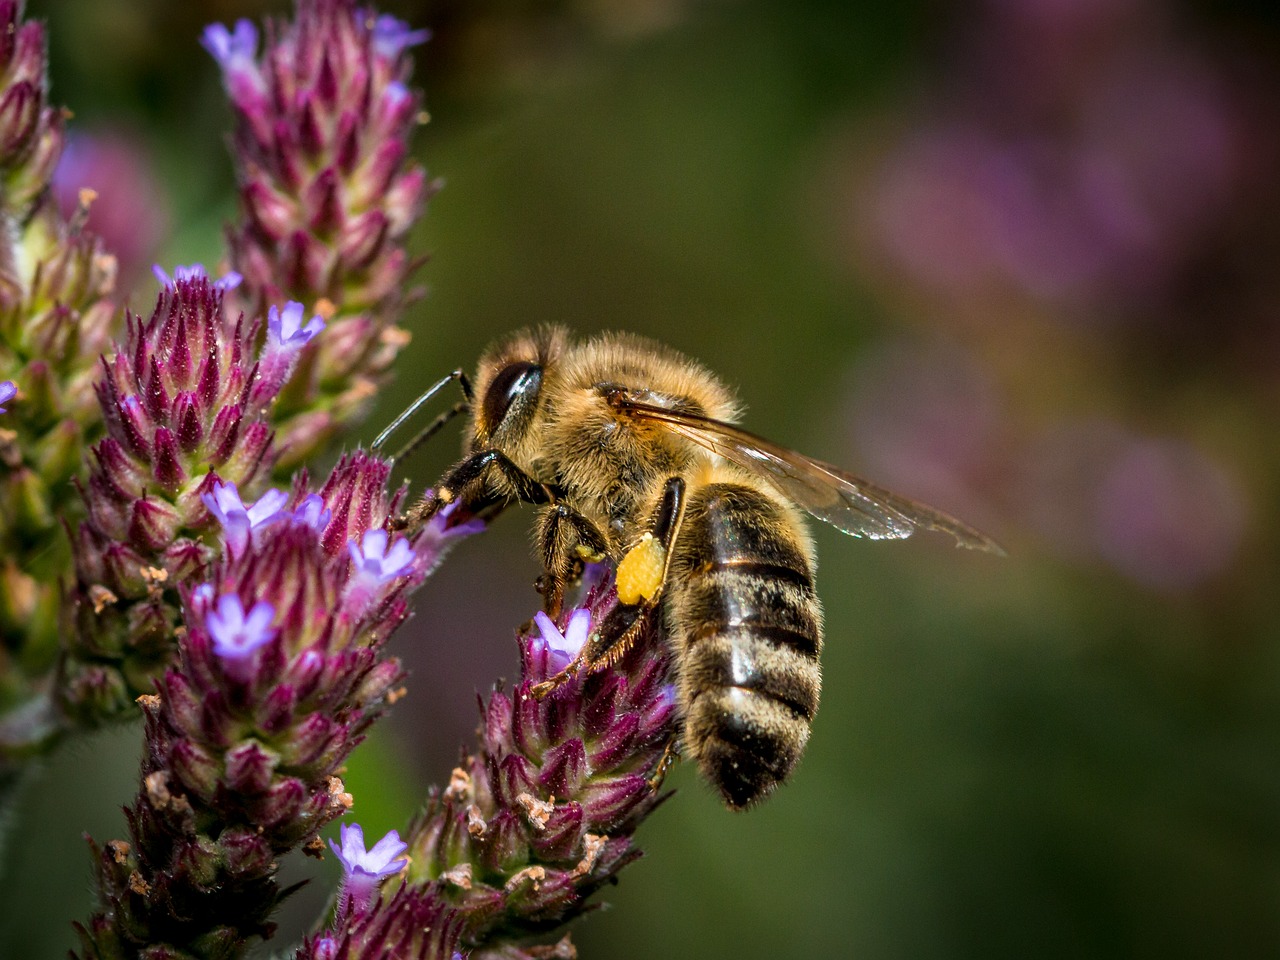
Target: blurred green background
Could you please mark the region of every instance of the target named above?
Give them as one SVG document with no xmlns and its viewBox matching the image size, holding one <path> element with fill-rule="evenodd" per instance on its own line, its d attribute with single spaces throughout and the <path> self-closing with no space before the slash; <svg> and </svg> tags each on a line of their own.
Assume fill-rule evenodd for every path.
<svg viewBox="0 0 1280 960">
<path fill-rule="evenodd" d="M 643 859 L 572 934 L 583 958 L 1280 956 L 1280 629 L 1277 624 L 1280 355 L 1280 15 L 1273 3 L 1174 3 L 1157 0 L 983 0 L 954 4 L 828 0 L 460 0 L 382 5 L 435 35 L 418 60 L 430 116 L 418 153 L 444 184 L 416 236 L 429 293 L 406 322 L 415 337 L 365 434 L 366 441 L 431 378 L 473 360 L 491 337 L 523 325 L 555 321 L 584 332 L 623 328 L 663 340 L 703 360 L 742 392 L 750 428 L 961 515 L 1006 543 L 1007 560 L 956 552 L 943 537 L 876 545 L 817 530 L 828 629 L 825 694 L 807 756 L 790 785 L 756 811 L 731 816 L 686 765 L 672 775 L 679 794 L 642 827 Z M 146 310 L 155 291 L 145 266 L 218 260 L 221 224 L 234 214 L 219 76 L 196 42 L 204 23 L 285 11 L 283 0 L 29 0 L 30 13 L 49 19 L 55 99 L 74 108 L 73 126 L 116 151 L 95 212 L 138 283 L 133 306 Z M 443 781 L 475 726 L 475 694 L 516 669 L 513 629 L 537 608 L 524 514 L 514 511 L 482 538 L 465 543 L 419 595 L 416 617 L 395 641 L 412 668 L 411 695 L 357 756 L 348 782 L 367 832 L 404 826 L 430 783 Z M 102 840 L 124 833 L 119 809 L 134 791 L 139 732 L 136 727 L 67 746 L 29 788 L 0 879 L 0 957 L 62 957 L 91 901 L 85 830 Z M 294 876 L 320 873 L 285 920 L 282 946 L 322 910 L 335 865 L 291 864 Z M 442 439 L 412 467 L 421 485 L 457 452 Z"/>
</svg>

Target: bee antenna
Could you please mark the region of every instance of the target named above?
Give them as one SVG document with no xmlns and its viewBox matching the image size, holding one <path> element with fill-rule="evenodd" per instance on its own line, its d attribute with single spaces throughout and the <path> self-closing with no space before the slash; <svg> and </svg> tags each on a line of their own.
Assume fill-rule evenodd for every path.
<svg viewBox="0 0 1280 960">
<path fill-rule="evenodd" d="M 472 392 L 469 380 L 463 371 L 455 370 L 431 386 L 418 397 L 383 430 L 378 435 L 371 445 L 371 450 L 378 451 L 394 433 L 428 401 L 452 381 L 458 381 L 466 399 L 459 402 L 438 417 L 418 434 L 389 460 L 389 464 L 394 464 L 405 457 L 442 428 L 454 417 L 468 410 L 472 396 Z"/>
</svg>

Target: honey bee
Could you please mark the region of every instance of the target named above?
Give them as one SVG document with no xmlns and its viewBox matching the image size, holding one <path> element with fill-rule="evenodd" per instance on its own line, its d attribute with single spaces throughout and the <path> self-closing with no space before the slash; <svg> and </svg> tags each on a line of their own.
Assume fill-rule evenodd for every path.
<svg viewBox="0 0 1280 960">
<path fill-rule="evenodd" d="M 574 664 L 533 691 L 543 696 L 577 669 L 598 670 L 614 662 L 635 641 L 651 610 L 660 612 L 671 648 L 683 723 L 681 750 L 693 759 L 730 808 L 745 809 L 787 779 L 805 748 L 819 700 L 823 615 L 814 584 L 814 548 L 798 507 L 850 535 L 875 539 L 905 538 L 918 528 L 947 532 L 962 546 L 999 553 L 996 542 L 951 516 L 747 432 L 734 424 L 741 410 L 732 392 L 704 366 L 659 343 L 627 334 L 604 334 L 576 343 L 563 328 L 546 328 L 501 339 L 482 356 L 473 384 L 458 370 L 418 401 L 457 378 L 467 398 L 423 433 L 430 434 L 454 413 L 469 412 L 464 457 L 403 520 L 414 528 L 450 501 L 504 505 L 519 501 L 538 505 L 534 539 L 542 558 L 544 605 L 552 616 L 559 614 L 566 585 L 580 573 L 584 561 L 611 559 L 617 568 L 616 622 L 595 630 Z"/>
</svg>

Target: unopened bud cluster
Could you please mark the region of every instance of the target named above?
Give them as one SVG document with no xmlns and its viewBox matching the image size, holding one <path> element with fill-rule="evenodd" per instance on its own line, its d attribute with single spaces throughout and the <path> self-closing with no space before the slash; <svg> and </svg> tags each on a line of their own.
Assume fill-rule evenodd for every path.
<svg viewBox="0 0 1280 960">
<path fill-rule="evenodd" d="M 17 0 L 0 0 L 0 178 L 3 182 L 5 214 L 16 220 L 24 219 L 50 181 L 63 149 L 63 112 L 48 103 L 47 94 L 45 39 L 42 25 L 36 22 L 23 22 L 22 3 Z"/>
</svg>

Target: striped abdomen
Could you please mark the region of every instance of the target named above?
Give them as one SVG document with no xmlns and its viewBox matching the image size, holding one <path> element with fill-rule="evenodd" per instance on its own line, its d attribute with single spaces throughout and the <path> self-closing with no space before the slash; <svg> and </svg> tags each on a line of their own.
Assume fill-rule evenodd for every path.
<svg viewBox="0 0 1280 960">
<path fill-rule="evenodd" d="M 681 702 L 685 712 L 684 748 L 732 807 L 741 808 L 764 796 L 789 775 L 804 749 L 819 700 L 822 617 L 813 584 L 810 548 L 796 511 L 752 487 L 736 483 L 713 483 L 696 490 L 688 501 L 665 588 L 667 624 L 676 655 Z"/>
</svg>

